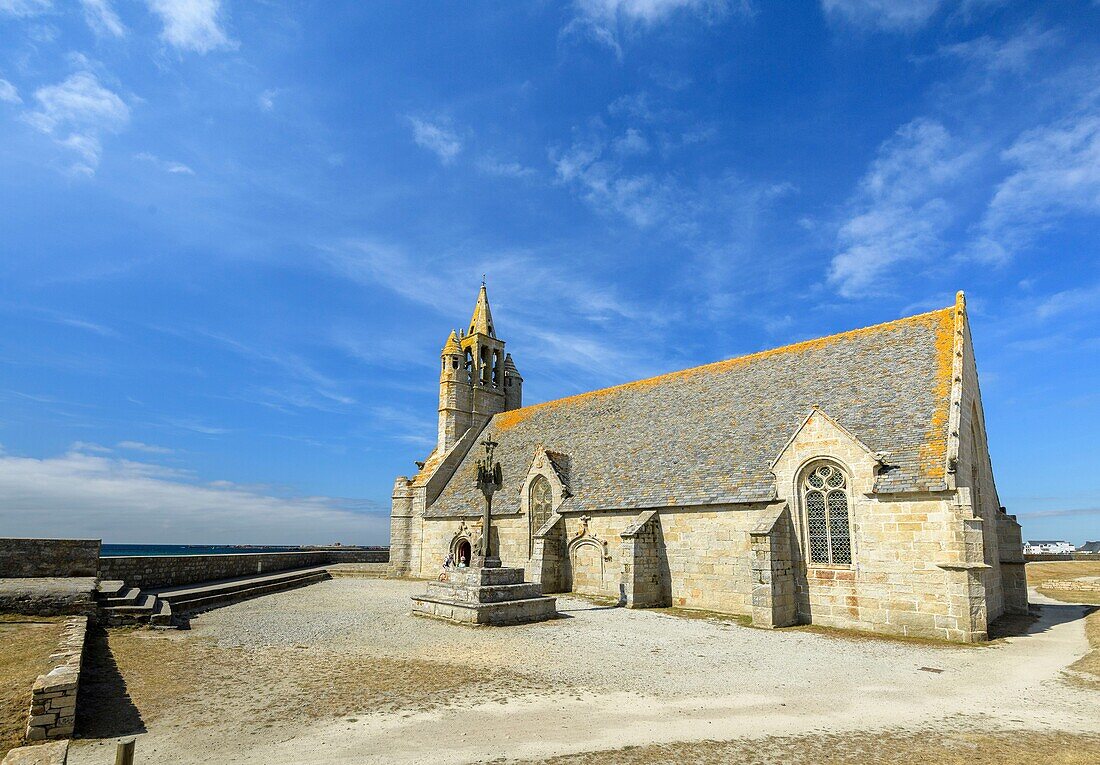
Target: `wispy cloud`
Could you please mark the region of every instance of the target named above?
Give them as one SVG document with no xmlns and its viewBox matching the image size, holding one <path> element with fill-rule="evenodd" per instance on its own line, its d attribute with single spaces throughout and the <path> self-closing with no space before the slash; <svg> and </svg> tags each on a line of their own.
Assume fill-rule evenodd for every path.
<svg viewBox="0 0 1100 765">
<path fill-rule="evenodd" d="M 925 119 L 919 119 L 905 125 L 879 148 L 878 155 L 860 182 L 858 192 L 850 204 L 850 215 L 840 224 L 837 236 L 838 253 L 832 258 L 828 278 L 841 294 L 848 297 L 884 291 L 888 274 L 899 264 L 923 261 L 943 251 L 942 233 L 954 221 L 954 211 L 944 194 L 961 181 L 964 173 L 976 159 L 978 151 L 952 136 L 941 123 Z"/>
<path fill-rule="evenodd" d="M 1093 515 L 1100 515 L 1100 507 L 1085 507 L 1081 508 L 1056 509 L 1029 511 L 1019 511 L 1015 513 L 1016 515 L 1030 518 L 1086 516 Z"/>
<path fill-rule="evenodd" d="M 135 159 L 152 164 L 159 169 L 170 174 L 189 175 L 195 175 L 194 170 L 187 165 L 177 161 L 164 160 L 148 152 L 142 152 L 134 155 Z"/>
<path fill-rule="evenodd" d="M 477 160 L 477 169 L 487 175 L 506 178 L 524 178 L 531 177 L 537 174 L 534 169 L 513 161 L 506 161 L 490 156 L 483 156 Z"/>
<path fill-rule="evenodd" d="M 1001 39 L 986 35 L 967 41 L 946 46 L 940 49 L 941 54 L 973 62 L 991 73 L 1025 73 L 1039 56 L 1062 42 L 1062 35 L 1053 30 L 1043 29 L 1035 25 L 1029 25 L 1017 34 Z"/>
<path fill-rule="evenodd" d="M 39 88 L 34 94 L 36 107 L 24 113 L 23 120 L 42 132 L 54 136 L 68 131 L 68 136 L 55 138 L 57 143 L 75 153 L 80 158 L 71 166 L 74 172 L 90 175 L 95 173 L 102 152 L 100 139 L 103 134 L 118 132 L 128 124 L 131 110 L 119 95 L 105 87 L 94 73 L 86 70 L 75 73 L 60 83 Z"/>
<path fill-rule="evenodd" d="M 265 112 L 270 112 L 274 110 L 275 106 L 275 98 L 278 93 L 278 89 L 265 89 L 257 98 L 257 103 L 261 110 Z"/>
<path fill-rule="evenodd" d="M 1047 319 L 1071 313 L 1092 312 L 1100 311 L 1100 284 L 1061 291 L 1053 294 L 1038 303 L 1035 310 L 1036 317 L 1040 319 Z"/>
<path fill-rule="evenodd" d="M 189 473 L 152 464 L 91 453 L 86 449 L 75 449 L 63 455 L 41 459 L 0 454 L 0 526 L 9 534 L 20 536 L 52 536 L 62 527 L 67 535 L 123 542 L 220 543 L 385 543 L 389 525 L 381 507 L 365 501 L 319 496 L 280 496 L 225 481 L 202 483 Z"/>
<path fill-rule="evenodd" d="M 86 22 L 96 35 L 103 37 L 111 37 L 120 38 L 125 36 L 127 31 L 111 4 L 109 0 L 81 0 Z"/>
<path fill-rule="evenodd" d="M 574 14 L 561 33 L 562 38 L 576 38 L 585 39 L 610 49 L 621 60 L 623 55 L 621 40 L 623 32 L 636 28 L 648 28 L 665 21 L 678 14 L 690 14 L 707 21 L 715 21 L 725 17 L 733 10 L 748 13 L 752 8 L 747 0 L 573 0 Z"/>
<path fill-rule="evenodd" d="M 223 27 L 224 16 L 220 0 L 147 0 L 150 10 L 160 18 L 163 24 L 162 39 L 179 50 L 198 52 L 204 54 L 217 49 L 235 48 L 238 44 L 229 37 Z"/>
<path fill-rule="evenodd" d="M 413 131 L 413 139 L 417 145 L 436 154 L 441 162 L 445 165 L 452 163 L 462 149 L 462 143 L 459 137 L 450 129 L 444 125 L 413 117 L 407 117 Z"/>
<path fill-rule="evenodd" d="M 1056 224 L 1059 219 L 1074 213 L 1092 215 L 1100 214 L 1100 107 L 1093 103 L 1073 114 L 1051 124 L 1024 132 L 1001 156 L 1015 169 L 998 185 L 980 224 L 981 235 L 971 247 L 971 252 L 986 259 L 1003 260 L 1032 242 L 1039 233 Z"/>
<path fill-rule="evenodd" d="M 863 29 L 874 29 L 888 31 L 912 31 L 924 25 L 939 10 L 943 0 L 821 0 L 822 9 L 829 20 L 838 23 Z"/>
<path fill-rule="evenodd" d="M 147 444 L 142 442 L 130 440 L 125 440 L 117 443 L 116 448 L 129 451 L 136 451 L 151 454 L 155 454 L 164 455 L 173 454 L 175 450 L 165 447 Z"/>
<path fill-rule="evenodd" d="M 51 0 L 0 0 L 0 13 L 6 14 L 18 17 L 28 17 L 37 15 L 50 10 L 52 6 Z"/>
<path fill-rule="evenodd" d="M 5 79 L 0 78 L 0 101 L 8 103 L 17 104 L 22 103 L 22 100 L 18 93 L 17 89 L 12 83 Z"/>
</svg>

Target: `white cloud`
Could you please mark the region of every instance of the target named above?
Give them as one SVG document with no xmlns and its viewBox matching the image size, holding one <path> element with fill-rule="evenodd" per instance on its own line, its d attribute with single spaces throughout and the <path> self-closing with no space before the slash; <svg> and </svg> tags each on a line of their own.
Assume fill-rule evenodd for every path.
<svg viewBox="0 0 1100 765">
<path fill-rule="evenodd" d="M 988 259 L 1003 259 L 1029 244 L 1037 234 L 1068 214 L 1100 215 L 1100 110 L 1093 105 L 1055 123 L 1025 132 L 1001 156 L 1015 168 L 997 188 L 980 223 L 982 234 L 972 247 L 972 253 Z"/>
<path fill-rule="evenodd" d="M 651 24 L 663 21 L 676 12 L 687 11 L 705 15 L 720 15 L 728 11 L 733 3 L 728 0 L 575 0 L 574 6 L 581 15 L 605 22 L 621 19 Z M 747 3 L 736 3 L 739 7 L 744 7 Z"/>
<path fill-rule="evenodd" d="M 164 25 L 161 38 L 178 49 L 206 53 L 216 49 L 236 47 L 236 42 L 230 39 L 222 26 L 223 16 L 220 0 L 147 0 L 150 10 L 161 18 Z"/>
<path fill-rule="evenodd" d="M 101 37 L 113 37 L 120 38 L 125 36 L 126 29 L 111 4 L 109 0 L 81 0 L 86 21 L 95 34 Z"/>
<path fill-rule="evenodd" d="M 22 103 L 22 100 L 18 93 L 17 88 L 10 82 L 4 79 L 0 78 L 0 101 L 16 104 Z"/>
<path fill-rule="evenodd" d="M 748 0 L 575 0 L 573 17 L 560 33 L 563 38 L 574 36 L 584 38 L 611 49 L 621 61 L 623 54 L 620 38 L 622 30 L 638 27 L 648 28 L 660 23 L 681 12 L 689 13 L 708 21 L 724 18 L 733 8 L 747 14 L 751 10 Z"/>
<path fill-rule="evenodd" d="M 632 128 L 628 128 L 627 131 L 613 142 L 613 147 L 616 152 L 621 155 L 642 155 L 648 153 L 650 149 L 649 143 L 639 130 Z"/>
<path fill-rule="evenodd" d="M 924 25 L 940 7 L 942 0 L 821 0 L 823 10 L 829 19 L 860 28 L 890 31 L 906 31 L 915 29 Z"/>
<path fill-rule="evenodd" d="M 175 161 L 163 160 L 153 154 L 146 152 L 142 152 L 134 155 L 135 159 L 148 162 L 167 173 L 182 175 L 195 175 L 194 170 L 185 164 Z"/>
<path fill-rule="evenodd" d="M 103 133 L 118 132 L 128 124 L 131 110 L 118 95 L 104 87 L 93 72 L 83 71 L 72 75 L 60 83 L 40 88 L 35 92 L 36 108 L 23 114 L 23 119 L 37 129 L 46 134 L 55 135 L 60 131 L 69 131 L 68 137 L 54 139 L 58 144 L 75 153 L 78 158 L 71 167 L 72 172 L 89 175 L 94 174 L 102 153 L 100 137 Z"/>
<path fill-rule="evenodd" d="M 93 72 L 83 71 L 72 75 L 59 84 L 41 87 L 34 93 L 38 108 L 24 116 L 28 122 L 43 132 L 50 133 L 59 127 L 91 128 L 99 130 L 116 131 L 127 125 L 130 115 L 129 107 L 118 95 L 104 87 Z"/>
<path fill-rule="evenodd" d="M 1092 312 L 1100 309 L 1100 283 L 1087 287 L 1082 287 L 1058 292 L 1051 295 L 1038 304 L 1035 311 L 1037 318 L 1042 319 L 1047 319 L 1069 313 L 1079 314 L 1085 312 Z"/>
<path fill-rule="evenodd" d="M 61 529 L 66 536 L 100 538 L 115 542 L 301 544 L 328 543 L 384 543 L 388 536 L 388 518 L 372 503 L 325 497 L 279 497 L 257 487 L 248 487 L 223 481 L 202 484 L 189 474 L 161 466 L 73 450 L 61 456 L 40 459 L 0 455 L 0 525 L 7 534 L 19 536 L 56 536 Z"/>
<path fill-rule="evenodd" d="M 160 446 L 147 444 L 137 441 L 127 440 L 116 443 L 116 447 L 123 450 L 136 451 L 152 454 L 158 454 L 165 455 L 174 453 L 174 450 L 169 448 Z"/>
<path fill-rule="evenodd" d="M 274 100 L 278 92 L 276 89 L 266 89 L 257 98 L 257 102 L 261 110 L 267 112 L 271 112 L 274 108 L 275 104 Z"/>
<path fill-rule="evenodd" d="M 941 53 L 971 61 L 994 73 L 1026 73 L 1039 54 L 1061 43 L 1061 35 L 1052 30 L 1042 30 L 1034 26 L 1030 26 L 1014 36 L 1000 40 L 985 36 L 941 48 Z"/>
<path fill-rule="evenodd" d="M 0 0 L 0 12 L 18 17 L 26 17 L 38 15 L 51 9 L 52 5 L 51 0 Z"/>
<path fill-rule="evenodd" d="M 413 138 L 417 145 L 435 153 L 443 164 L 450 164 L 460 152 L 462 148 L 462 142 L 454 132 L 443 126 L 413 117 L 408 117 L 409 121 L 413 129 Z"/>
<path fill-rule="evenodd" d="M 942 250 L 941 235 L 954 218 L 951 204 L 944 198 L 944 193 L 960 181 L 964 172 L 975 161 L 977 152 L 951 136 L 941 124 L 930 120 L 919 119 L 905 125 L 879 148 L 878 155 L 860 182 L 859 190 L 850 205 L 852 213 L 839 227 L 837 241 L 840 250 L 832 260 L 828 278 L 845 298 L 880 291 L 887 273 L 902 263 L 925 260 Z"/>
<path fill-rule="evenodd" d="M 487 175 L 509 178 L 523 178 L 532 176 L 537 173 L 534 169 L 513 161 L 504 161 L 488 156 L 483 156 L 477 160 L 477 169 Z"/>
</svg>

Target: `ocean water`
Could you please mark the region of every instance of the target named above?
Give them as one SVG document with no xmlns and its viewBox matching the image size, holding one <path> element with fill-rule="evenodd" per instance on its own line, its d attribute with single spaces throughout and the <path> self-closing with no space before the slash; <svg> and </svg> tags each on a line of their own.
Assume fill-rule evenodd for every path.
<svg viewBox="0 0 1100 765">
<path fill-rule="evenodd" d="M 262 552 L 275 552 L 296 551 L 304 548 L 292 546 L 242 546 L 220 545 L 165 545 L 131 544 L 105 544 L 101 546 L 101 556 L 168 556 L 218 554 L 240 554 Z"/>
</svg>

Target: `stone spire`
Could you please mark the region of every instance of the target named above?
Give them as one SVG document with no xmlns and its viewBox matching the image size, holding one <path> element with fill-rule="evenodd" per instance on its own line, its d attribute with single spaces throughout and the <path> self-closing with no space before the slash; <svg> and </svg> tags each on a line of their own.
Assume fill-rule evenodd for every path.
<svg viewBox="0 0 1100 765">
<path fill-rule="evenodd" d="M 470 321 L 468 335 L 481 334 L 494 338 L 496 337 L 492 318 L 488 300 L 486 286 L 483 281 L 480 290 L 472 317 Z"/>
<path fill-rule="evenodd" d="M 456 355 L 461 356 L 463 352 L 458 340 L 458 338 L 455 330 L 452 330 L 442 350 L 442 355 Z"/>
</svg>

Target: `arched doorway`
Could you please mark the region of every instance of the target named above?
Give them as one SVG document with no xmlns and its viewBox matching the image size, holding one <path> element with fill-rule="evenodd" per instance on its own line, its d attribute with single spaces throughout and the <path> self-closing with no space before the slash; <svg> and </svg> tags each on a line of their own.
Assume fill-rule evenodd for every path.
<svg viewBox="0 0 1100 765">
<path fill-rule="evenodd" d="M 469 540 L 465 539 L 460 539 L 455 546 L 454 553 L 455 566 L 463 564 L 470 565 L 472 549 Z"/>
</svg>

